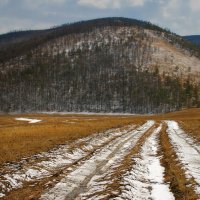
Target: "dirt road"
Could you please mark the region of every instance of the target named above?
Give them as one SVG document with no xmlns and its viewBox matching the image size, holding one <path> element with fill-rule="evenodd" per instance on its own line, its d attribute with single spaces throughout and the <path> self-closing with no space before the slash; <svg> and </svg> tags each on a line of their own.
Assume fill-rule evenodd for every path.
<svg viewBox="0 0 200 200">
<path fill-rule="evenodd" d="M 179 127 L 178 123 L 174 121 L 162 121 L 158 122 L 150 120 L 142 125 L 130 125 L 123 128 L 112 129 L 105 132 L 93 135 L 59 147 L 48 152 L 42 153 L 22 160 L 18 163 L 10 163 L 1 167 L 0 182 L 0 198 L 5 199 L 23 199 L 62 200 L 84 200 L 113 199 L 117 200 L 124 199 L 149 199 L 162 200 L 184 199 L 200 199 L 200 145 Z M 175 169 L 181 169 L 179 173 L 175 174 Z M 179 180 L 184 184 L 179 184 Z M 174 164 L 169 166 L 170 162 Z M 171 155 L 167 155 L 170 151 Z"/>
</svg>

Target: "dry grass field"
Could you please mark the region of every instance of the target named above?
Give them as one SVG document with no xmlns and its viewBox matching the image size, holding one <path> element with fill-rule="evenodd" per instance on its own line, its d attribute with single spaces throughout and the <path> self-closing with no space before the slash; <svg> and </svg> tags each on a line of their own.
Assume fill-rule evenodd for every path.
<svg viewBox="0 0 200 200">
<path fill-rule="evenodd" d="M 0 164 L 7 162 L 15 161 L 19 160 L 24 157 L 30 156 L 43 151 L 47 151 L 52 148 L 58 145 L 66 143 L 68 141 L 72 141 L 98 132 L 102 132 L 108 129 L 116 127 L 120 127 L 131 123 L 135 124 L 142 123 L 145 119 L 139 119 L 131 117 L 104 116 L 76 115 L 57 115 L 35 114 L 28 114 L 24 115 L 0 115 Z M 14 120 L 20 117 L 38 119 L 43 120 L 39 123 L 34 124 L 30 124 L 27 122 Z"/>
<path fill-rule="evenodd" d="M 72 144 L 71 149 L 84 149 L 84 145 L 88 145 L 87 142 L 79 143 L 72 143 L 78 139 L 114 128 L 120 128 L 121 134 L 106 139 L 101 136 L 99 140 L 96 136 L 95 144 L 91 143 L 93 150 L 86 150 L 87 153 L 81 158 L 73 158 L 78 160 L 71 164 L 65 164 L 64 168 L 58 166 L 50 172 L 50 176 L 37 175 L 41 176 L 38 180 L 33 178 L 30 182 L 26 180 L 23 181 L 23 187 L 14 189 L 9 194 L 8 191 L 3 199 L 11 199 L 15 200 L 28 199 L 39 199 L 45 192 L 47 188 L 51 191 L 57 183 L 62 182 L 62 178 L 66 176 L 69 172 L 62 171 L 68 169 L 78 173 L 81 168 L 81 176 L 84 175 L 84 168 L 82 168 L 82 161 L 88 167 L 90 167 L 90 158 L 95 160 L 98 154 L 92 154 L 101 150 L 106 152 L 111 150 L 110 157 L 97 164 L 97 169 L 96 174 L 103 173 L 104 166 L 109 164 L 110 159 L 119 163 L 110 171 L 109 180 L 106 186 L 106 190 L 99 191 L 97 195 L 107 195 L 110 197 L 120 189 L 121 182 L 127 171 L 133 170 L 134 165 L 137 173 L 137 163 L 135 159 L 140 163 L 141 155 L 141 147 L 145 150 L 144 146 L 149 142 L 156 129 L 162 124 L 162 128 L 158 137 L 154 142 L 158 142 L 158 155 L 165 170 L 163 177 L 165 183 L 169 183 L 169 187 L 175 198 L 179 200 L 185 199 L 189 200 L 200 199 L 195 189 L 197 184 L 196 179 L 188 178 L 185 169 L 179 159 L 176 149 L 175 149 L 167 132 L 168 123 L 161 123 L 165 120 L 173 120 L 177 122 L 185 132 L 193 136 L 194 141 L 200 141 L 200 109 L 190 109 L 177 112 L 169 113 L 161 115 L 132 115 L 126 116 L 94 115 L 71 115 L 53 114 L 55 115 L 39 114 L 7 115 L 0 115 L 0 166 L 4 174 L 15 173 L 15 171 L 12 172 L 12 168 L 6 168 L 3 164 L 7 162 L 11 162 L 8 166 L 12 166 L 12 161 L 15 164 L 23 158 L 31 156 L 38 153 L 48 151 L 63 144 Z M 41 167 L 43 159 L 47 162 L 54 158 L 44 158 L 40 160 L 36 159 L 32 161 L 28 159 L 17 171 L 17 177 L 24 173 L 28 173 L 28 169 L 36 169 L 41 170 L 46 168 Z M 25 118 L 42 120 L 39 123 L 31 124 L 25 121 L 17 121 L 16 118 Z M 140 128 L 149 120 L 154 120 L 156 124 L 147 126 L 148 128 Z M 124 152 L 131 139 L 135 143 L 125 154 Z M 72 199 L 80 193 L 78 185 L 74 191 Z M 128 131 L 130 127 L 125 125 L 133 124 L 132 130 L 136 130 L 135 135 Z M 56 197 L 60 195 L 60 192 L 56 193 L 57 189 L 52 191 Z M 102 184 L 108 179 L 102 179 Z M 106 174 L 110 169 L 109 167 L 105 172 Z M 137 130 L 141 135 L 137 136 Z M 102 139 L 106 140 L 101 144 Z M 53 151 L 57 155 L 55 148 Z M 152 151 L 147 149 L 147 153 Z M 105 155 L 100 153 L 100 157 Z M 145 169 L 139 171 L 142 173 Z M 98 179 L 97 183 L 101 184 Z M 58 157 L 63 153 L 61 152 Z"/>
<path fill-rule="evenodd" d="M 200 109 L 190 109 L 163 115 L 149 116 L 109 116 L 87 115 L 62 115 L 54 114 L 56 115 L 38 114 L 10 115 L 0 115 L 0 163 L 15 161 L 19 160 L 23 157 L 31 156 L 32 155 L 43 151 L 47 151 L 57 145 L 83 137 L 87 136 L 91 134 L 99 132 L 104 131 L 111 128 L 123 126 L 131 123 L 136 124 L 141 123 L 148 119 L 154 119 L 158 121 L 163 120 L 175 120 L 179 121 L 182 126 L 184 130 L 193 135 L 196 139 L 200 141 Z M 23 117 L 42 120 L 42 122 L 34 124 L 29 124 L 28 122 L 15 120 L 15 118 L 20 118 L 18 117 Z"/>
<path fill-rule="evenodd" d="M 87 136 L 91 134 L 99 132 L 104 131 L 111 128 L 123 126 L 131 123 L 136 124 L 141 123 L 148 119 L 153 119 L 158 121 L 163 120 L 174 120 L 179 121 L 184 130 L 193 135 L 196 139 L 200 141 L 200 109 L 190 109 L 177 112 L 165 114 L 166 115 L 140 116 L 116 116 L 82 115 L 62 115 L 56 114 L 52 115 L 42 114 L 35 114 L 13 115 L 0 115 L 0 164 L 6 162 L 10 162 L 19 160 L 24 157 L 30 156 L 43 151 L 47 151 L 57 145 L 65 143 L 68 141 L 76 140 L 76 139 Z M 15 118 L 20 118 L 18 117 L 22 117 L 42 120 L 42 122 L 34 124 L 29 124 L 28 122 L 15 120 Z"/>
<path fill-rule="evenodd" d="M 168 120 L 175 120 L 179 122 L 182 127 L 187 133 L 192 135 L 193 136 L 199 141 L 200 141 L 200 109 L 198 108 L 193 108 L 195 109 L 190 109 L 176 112 L 170 113 L 164 114 L 166 115 L 161 115 L 155 116 L 154 120 L 155 119 Z"/>
</svg>

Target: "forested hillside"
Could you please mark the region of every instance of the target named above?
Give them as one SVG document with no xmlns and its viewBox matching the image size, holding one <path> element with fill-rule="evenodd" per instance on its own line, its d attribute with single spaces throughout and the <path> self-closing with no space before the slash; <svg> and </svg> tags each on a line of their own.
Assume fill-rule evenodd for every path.
<svg viewBox="0 0 200 200">
<path fill-rule="evenodd" d="M 155 45 L 156 38 L 160 38 L 172 45 L 187 52 L 188 57 L 197 60 L 197 69 L 199 62 L 200 48 L 185 41 L 180 37 L 149 23 L 133 20 L 121 18 L 111 18 L 77 23 L 39 32 L 29 32 L 25 35 L 19 34 L 20 36 L 15 35 L 16 40 L 12 38 L 12 42 L 6 42 L 6 37 L 0 41 L 1 51 L 0 62 L 0 111 L 5 112 L 25 112 L 58 111 L 66 112 L 69 111 L 80 112 L 84 111 L 91 112 L 117 112 L 140 113 L 160 113 L 174 110 L 178 110 L 184 107 L 199 107 L 199 78 L 197 72 L 195 81 L 191 73 L 182 73 L 178 68 L 162 70 L 167 67 L 165 64 L 161 69 L 158 57 L 160 51 Z M 168 66 L 168 57 L 164 58 Z M 186 68 L 192 68 L 186 65 L 190 62 L 185 62 Z M 173 66 L 171 55 L 170 60 Z"/>
</svg>

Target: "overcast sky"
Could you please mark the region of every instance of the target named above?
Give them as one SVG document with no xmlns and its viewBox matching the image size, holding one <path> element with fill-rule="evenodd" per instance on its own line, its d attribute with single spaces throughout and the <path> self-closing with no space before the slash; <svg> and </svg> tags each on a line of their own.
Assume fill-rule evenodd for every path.
<svg viewBox="0 0 200 200">
<path fill-rule="evenodd" d="M 200 0 L 0 0 L 0 33 L 5 33 L 12 30 L 37 29 L 49 28 L 55 25 L 60 25 L 65 23 L 96 18 L 107 17 L 126 17 L 146 20 L 166 28 L 181 35 L 196 34 L 200 34 Z"/>
</svg>

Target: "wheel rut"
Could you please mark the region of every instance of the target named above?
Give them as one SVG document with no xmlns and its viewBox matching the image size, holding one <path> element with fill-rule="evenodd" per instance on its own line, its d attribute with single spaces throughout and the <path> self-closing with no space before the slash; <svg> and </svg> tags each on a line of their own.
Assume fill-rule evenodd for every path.
<svg viewBox="0 0 200 200">
<path fill-rule="evenodd" d="M 64 200 L 75 199 L 78 195 L 87 191 L 87 186 L 91 179 L 95 176 L 100 175 L 108 169 L 111 163 L 117 162 L 120 157 L 116 156 L 118 152 L 121 152 L 121 157 L 125 156 L 129 151 L 131 147 L 136 144 L 140 137 L 156 123 L 153 121 L 149 121 L 143 125 L 135 130 L 130 131 L 118 138 L 112 141 L 94 154 L 90 159 L 86 160 L 74 169 L 71 173 L 67 174 L 64 178 L 51 189 L 42 195 L 40 199 L 47 200 L 55 199 Z"/>
<path fill-rule="evenodd" d="M 53 149 L 49 152 L 43 153 L 22 161 L 18 163 L 14 163 L 8 164 L 1 168 L 0 181 L 0 196 L 4 196 L 5 199 L 13 198 L 17 192 L 34 189 L 34 188 L 38 191 L 37 186 L 41 191 L 41 185 L 45 185 L 55 179 L 59 181 L 60 178 L 62 178 L 62 175 L 67 169 L 77 165 L 78 163 L 83 162 L 91 157 L 97 151 L 105 146 L 109 143 L 125 134 L 129 131 L 134 130 L 138 125 L 130 125 L 119 129 L 111 129 L 103 133 L 93 135 L 86 138 L 81 139 L 69 145 L 62 145 L 56 149 Z"/>
</svg>

